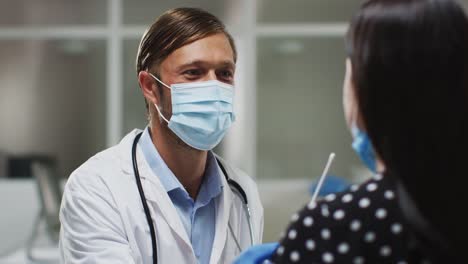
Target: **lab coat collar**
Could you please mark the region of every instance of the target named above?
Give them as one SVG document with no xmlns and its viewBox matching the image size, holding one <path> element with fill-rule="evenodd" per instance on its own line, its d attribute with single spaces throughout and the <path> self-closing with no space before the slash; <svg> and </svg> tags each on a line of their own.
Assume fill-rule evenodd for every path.
<svg viewBox="0 0 468 264">
<path fill-rule="evenodd" d="M 184 190 L 184 188 L 177 178 L 167 166 L 160 155 L 153 142 L 148 127 L 146 127 L 139 141 L 138 146 L 141 149 L 146 161 L 148 165 L 154 173 L 158 175 L 161 183 L 165 189 L 168 193 L 176 189 L 180 189 Z"/>
<path fill-rule="evenodd" d="M 137 147 L 137 163 L 146 200 L 155 205 L 159 210 L 154 210 L 160 212 L 165 219 L 167 223 L 176 234 L 192 249 L 192 255 L 196 260 L 189 238 L 175 207 L 159 179 L 150 168 L 145 159 L 141 148 Z M 122 139 L 121 143 L 119 144 L 122 169 L 125 174 L 130 175 L 134 177 L 132 158 L 131 154 L 133 142 L 137 134 L 142 131 L 135 129 Z M 136 183 L 134 188 L 137 188 Z"/>
<path fill-rule="evenodd" d="M 158 208 L 174 232 L 192 249 L 192 253 L 195 258 L 192 246 L 178 214 L 165 189 L 159 180 L 159 177 L 153 173 L 146 161 L 140 148 L 137 148 L 137 162 L 143 186 L 147 200 L 155 204 Z M 216 166 L 219 171 L 220 178 L 222 182 L 223 189 L 222 194 L 217 201 L 215 236 L 213 243 L 213 248 L 210 259 L 210 263 L 219 263 L 226 243 L 228 226 L 233 199 L 233 194 L 224 174 L 220 168 Z M 122 170 L 127 174 L 134 176 L 131 153 L 133 141 L 136 135 L 142 131 L 135 129 L 122 139 L 119 145 L 120 151 Z M 220 157 L 215 156 L 224 166 L 229 176 L 234 174 L 230 167 L 226 165 Z M 150 181 L 152 184 L 148 184 Z"/>
<path fill-rule="evenodd" d="M 210 263 L 219 263 L 224 249 L 227 237 L 228 224 L 233 200 L 233 195 L 229 185 L 224 174 L 218 165 L 219 174 L 223 176 L 220 177 L 222 182 L 223 188 L 221 199 L 217 200 L 216 222 L 216 226 L 215 237 L 213 243 L 213 248 L 212 253 L 210 259 Z M 233 174 L 233 173 L 229 166 L 226 166 L 222 159 L 217 156 L 216 157 L 223 165 L 229 175 L 228 176 Z"/>
</svg>

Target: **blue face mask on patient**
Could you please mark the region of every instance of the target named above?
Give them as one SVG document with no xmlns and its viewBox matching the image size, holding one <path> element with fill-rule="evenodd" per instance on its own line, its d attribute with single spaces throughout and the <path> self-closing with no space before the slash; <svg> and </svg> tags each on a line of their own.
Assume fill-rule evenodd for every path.
<svg viewBox="0 0 468 264">
<path fill-rule="evenodd" d="M 200 82 L 194 82 L 175 84 L 169 86 L 161 81 L 156 77 L 150 74 L 154 79 L 166 87 L 171 90 L 172 106 L 172 116 L 169 121 L 162 114 L 157 104 L 154 105 L 162 119 L 168 123 L 168 128 L 172 131 L 183 141 L 188 145 L 199 150 L 210 150 L 220 143 L 228 129 L 235 120 L 235 116 L 233 108 L 234 92 L 234 86 L 215 80 Z"/>
<path fill-rule="evenodd" d="M 358 128 L 354 123 L 351 130 L 353 139 L 352 147 L 358 155 L 363 163 L 374 173 L 376 173 L 376 158 L 374 150 L 371 143 L 370 139 L 366 133 Z"/>
</svg>

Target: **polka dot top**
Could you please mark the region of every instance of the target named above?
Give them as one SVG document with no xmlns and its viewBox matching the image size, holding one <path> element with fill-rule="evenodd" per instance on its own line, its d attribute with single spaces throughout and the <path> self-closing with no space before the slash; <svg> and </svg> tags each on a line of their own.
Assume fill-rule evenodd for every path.
<svg viewBox="0 0 468 264">
<path fill-rule="evenodd" d="M 372 179 L 361 185 L 353 185 L 345 192 L 326 196 L 315 204 L 309 203 L 297 214 L 293 215 L 291 223 L 283 237 L 278 248 L 268 263 L 352 263 L 356 264 L 369 263 L 392 263 L 396 264 L 413 263 L 429 263 L 422 252 L 410 244 L 412 240 L 402 213 L 398 205 L 395 187 L 391 179 L 377 175 Z"/>
</svg>

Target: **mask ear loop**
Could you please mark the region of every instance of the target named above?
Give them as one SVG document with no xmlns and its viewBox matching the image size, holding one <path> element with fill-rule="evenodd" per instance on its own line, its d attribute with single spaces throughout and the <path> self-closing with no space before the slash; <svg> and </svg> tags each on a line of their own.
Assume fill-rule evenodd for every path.
<svg viewBox="0 0 468 264">
<path fill-rule="evenodd" d="M 167 88 L 171 90 L 172 90 L 172 88 L 163 82 L 158 78 L 151 73 L 149 72 L 147 72 L 148 74 L 161 84 Z"/>
<path fill-rule="evenodd" d="M 163 120 L 169 124 L 169 122 L 162 114 L 157 104 L 154 104 L 154 105 L 156 108 L 158 112 L 158 113 Z"/>
<path fill-rule="evenodd" d="M 163 82 L 151 73 L 149 71 L 148 74 L 161 84 L 167 88 L 172 91 L 172 88 Z M 169 124 L 169 120 L 165 117 L 164 116 L 161 112 L 160 109 L 156 103 L 154 103 L 154 105 L 156 108 L 158 112 L 158 113 L 163 120 Z"/>
</svg>

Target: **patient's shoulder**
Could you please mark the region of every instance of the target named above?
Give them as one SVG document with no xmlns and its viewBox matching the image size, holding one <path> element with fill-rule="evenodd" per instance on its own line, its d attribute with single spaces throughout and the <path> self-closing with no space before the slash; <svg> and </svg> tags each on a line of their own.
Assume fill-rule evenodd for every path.
<svg viewBox="0 0 468 264">
<path fill-rule="evenodd" d="M 306 259 L 310 262 L 325 263 L 365 263 L 359 261 L 386 263 L 387 260 L 393 263 L 401 261 L 400 257 L 404 255 L 407 249 L 407 244 L 400 242 L 408 237 L 403 219 L 397 203 L 395 190 L 392 182 L 379 176 L 360 185 L 354 185 L 344 192 L 328 195 L 316 203 L 309 203 L 297 214 L 293 216 L 292 221 L 280 244 L 272 260 L 279 263 L 292 262 L 296 259 Z"/>
</svg>

